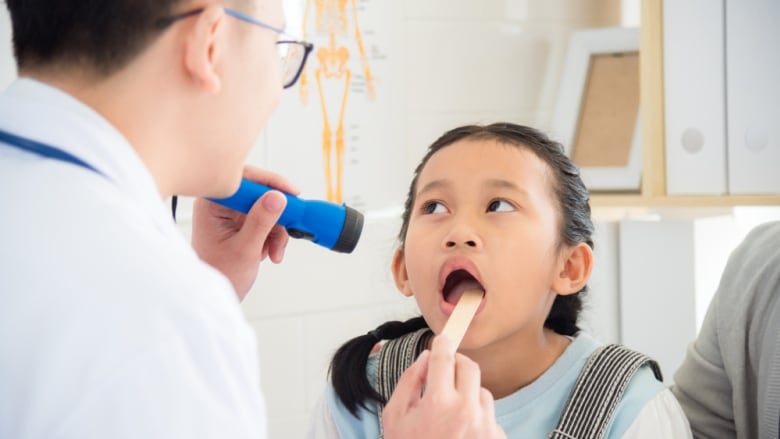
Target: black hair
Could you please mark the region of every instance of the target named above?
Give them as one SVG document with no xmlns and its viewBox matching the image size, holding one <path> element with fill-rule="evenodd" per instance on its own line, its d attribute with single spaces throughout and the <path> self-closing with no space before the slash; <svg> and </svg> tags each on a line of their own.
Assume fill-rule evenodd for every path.
<svg viewBox="0 0 780 439">
<path fill-rule="evenodd" d="M 428 327 L 423 317 L 415 317 L 404 322 L 396 321 L 387 322 L 366 334 L 352 339 L 341 346 L 334 355 L 329 368 L 329 372 L 334 389 L 339 398 L 348 410 L 355 416 L 359 416 L 358 411 L 359 407 L 370 410 L 367 404 L 368 400 L 386 402 L 367 380 L 366 375 L 366 367 L 368 358 L 375 345 L 382 340 L 396 339 L 406 334 Z"/>
<path fill-rule="evenodd" d="M 402 247 L 405 240 L 417 189 L 418 177 L 430 158 L 442 148 L 464 139 L 491 140 L 529 150 L 547 164 L 553 177 L 552 189 L 560 213 L 559 232 L 559 246 L 585 243 L 593 249 L 592 235 L 594 230 L 589 202 L 589 193 L 581 179 L 579 169 L 564 152 L 562 145 L 536 129 L 511 123 L 496 123 L 489 125 L 467 125 L 446 132 L 433 143 L 415 170 L 406 200 L 402 217 L 402 226 L 397 239 Z M 386 403 L 366 379 L 366 366 L 371 349 L 380 340 L 394 339 L 427 326 L 422 317 L 417 317 L 402 324 L 398 322 L 389 322 L 363 336 L 352 339 L 340 347 L 332 359 L 329 372 L 334 389 L 340 400 L 353 415 L 358 416 L 358 407 L 368 408 L 368 401 Z M 574 294 L 557 296 L 544 323 L 545 327 L 563 335 L 574 336 L 579 330 L 577 321 L 582 308 L 582 299 L 587 290 L 587 285 Z"/>
<path fill-rule="evenodd" d="M 182 0 L 74 0 L 70 1 L 28 0 L 6 0 L 6 5 L 10 14 L 13 33 L 13 49 L 19 70 L 30 68 L 42 68 L 54 66 L 67 67 L 75 66 L 89 69 L 94 73 L 105 77 L 121 69 L 146 48 L 162 31 L 156 22 L 171 15 Z"/>
</svg>

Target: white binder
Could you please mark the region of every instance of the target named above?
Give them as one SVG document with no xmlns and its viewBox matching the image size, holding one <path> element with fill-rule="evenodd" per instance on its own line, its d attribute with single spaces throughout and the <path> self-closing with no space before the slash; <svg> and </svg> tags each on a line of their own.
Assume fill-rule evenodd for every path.
<svg viewBox="0 0 780 439">
<path fill-rule="evenodd" d="M 724 49 L 724 0 L 687 0 L 683 1 L 664 1 L 663 13 L 664 79 L 667 193 L 671 195 L 717 195 L 727 193 L 726 147 L 725 72 Z"/>
<path fill-rule="evenodd" d="M 733 194 L 780 194 L 780 25 L 780 0 L 726 0 L 726 41 L 729 192 Z"/>
</svg>

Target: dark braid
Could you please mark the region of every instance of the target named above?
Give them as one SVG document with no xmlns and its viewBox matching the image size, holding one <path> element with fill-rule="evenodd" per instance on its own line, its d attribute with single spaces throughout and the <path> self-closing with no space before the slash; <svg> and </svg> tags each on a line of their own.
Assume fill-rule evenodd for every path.
<svg viewBox="0 0 780 439">
<path fill-rule="evenodd" d="M 372 401 L 383 403 L 387 403 L 368 381 L 366 373 L 367 362 L 371 351 L 379 341 L 395 339 L 428 326 L 423 317 L 416 317 L 404 322 L 398 321 L 390 321 L 383 324 L 366 334 L 353 338 L 342 345 L 336 352 L 330 364 L 329 373 L 334 390 L 336 394 L 347 409 L 355 416 L 359 418 L 359 407 L 369 410 L 368 403 Z"/>
</svg>

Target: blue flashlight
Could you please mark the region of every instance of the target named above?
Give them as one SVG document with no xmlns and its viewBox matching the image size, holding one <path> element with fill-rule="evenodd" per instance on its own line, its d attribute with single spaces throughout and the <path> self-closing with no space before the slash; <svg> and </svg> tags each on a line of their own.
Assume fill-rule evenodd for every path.
<svg viewBox="0 0 780 439">
<path fill-rule="evenodd" d="M 288 194 L 284 193 L 287 200 L 286 206 L 277 223 L 285 228 L 291 237 L 310 240 L 317 244 L 337 252 L 351 253 L 357 244 L 363 227 L 363 215 L 358 211 L 346 205 L 317 200 L 307 200 Z M 243 179 L 237 193 L 227 198 L 210 200 L 227 207 L 247 214 L 257 199 L 273 188 L 257 183 Z"/>
</svg>

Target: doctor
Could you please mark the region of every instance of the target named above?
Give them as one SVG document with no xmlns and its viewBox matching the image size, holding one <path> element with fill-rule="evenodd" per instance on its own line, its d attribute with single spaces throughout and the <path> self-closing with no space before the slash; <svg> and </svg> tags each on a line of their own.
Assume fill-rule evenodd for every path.
<svg viewBox="0 0 780 439">
<path fill-rule="evenodd" d="M 12 19 L 14 50 L 20 77 L 0 97 L 0 438 L 261 438 L 266 436 L 265 404 L 260 389 L 254 337 L 239 308 L 239 301 L 249 290 L 264 259 L 281 262 L 288 236 L 275 224 L 286 201 L 279 192 L 268 192 L 245 217 L 203 200 L 196 202 L 192 246 L 182 239 L 163 200 L 174 194 L 221 198 L 235 191 L 242 176 L 296 194 L 295 186 L 275 174 L 242 166 L 256 137 L 278 103 L 282 88 L 293 84 L 305 61 L 307 45 L 278 37 L 284 25 L 281 0 L 59 0 L 5 0 Z M 475 437 L 494 426 L 492 401 L 479 401 L 479 371 L 442 338 L 428 355 L 406 374 L 385 418 L 399 437 Z M 432 377 L 453 376 L 455 369 L 464 385 L 439 381 L 420 397 L 420 388 Z M 288 53 L 280 65 L 278 47 Z"/>
</svg>

